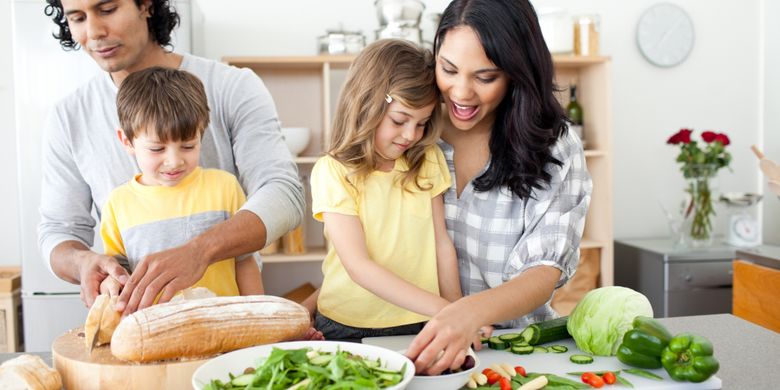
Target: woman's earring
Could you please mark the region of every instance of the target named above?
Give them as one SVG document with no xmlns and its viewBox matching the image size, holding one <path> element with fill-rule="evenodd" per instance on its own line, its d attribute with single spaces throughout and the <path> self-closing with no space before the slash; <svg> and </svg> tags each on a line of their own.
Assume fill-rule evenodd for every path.
<svg viewBox="0 0 780 390">
<path fill-rule="evenodd" d="M 389 94 L 386 94 L 385 100 L 388 104 L 391 103 L 392 103 L 393 99 Z"/>
</svg>

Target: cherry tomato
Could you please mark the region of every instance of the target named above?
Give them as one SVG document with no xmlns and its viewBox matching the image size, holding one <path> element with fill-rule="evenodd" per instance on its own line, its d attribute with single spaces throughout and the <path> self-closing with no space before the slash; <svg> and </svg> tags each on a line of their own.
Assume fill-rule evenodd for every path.
<svg viewBox="0 0 780 390">
<path fill-rule="evenodd" d="M 590 385 L 590 386 L 596 388 L 600 388 L 604 386 L 604 380 L 600 377 L 599 376 L 594 374 L 594 376 L 590 378 L 589 382 L 586 383 Z"/>
<path fill-rule="evenodd" d="M 498 381 L 500 388 L 500 390 L 512 390 L 512 388 L 509 379 L 508 379 L 504 377 L 500 377 L 500 378 Z"/>
<path fill-rule="evenodd" d="M 514 369 L 517 374 L 522 376 L 524 377 L 528 376 L 526 374 L 526 370 L 521 366 L 518 366 L 514 367 Z"/>
<path fill-rule="evenodd" d="M 602 378 L 606 384 L 612 385 L 612 384 L 616 383 L 616 377 L 614 373 L 609 371 L 608 371 L 602 375 Z"/>
<path fill-rule="evenodd" d="M 595 373 L 591 372 L 586 372 L 582 374 L 581 379 L 583 383 L 589 384 L 590 379 L 595 376 L 597 376 Z"/>
<path fill-rule="evenodd" d="M 499 381 L 500 377 L 501 378 L 500 374 L 489 368 L 485 368 L 482 373 L 487 377 L 487 381 L 490 385 L 494 384 Z"/>
</svg>

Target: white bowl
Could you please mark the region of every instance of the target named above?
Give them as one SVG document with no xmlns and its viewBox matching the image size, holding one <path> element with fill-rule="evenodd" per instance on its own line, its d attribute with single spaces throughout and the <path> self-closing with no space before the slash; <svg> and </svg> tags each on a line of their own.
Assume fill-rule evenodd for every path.
<svg viewBox="0 0 780 390">
<path fill-rule="evenodd" d="M 311 132 L 309 128 L 305 127 L 282 127 L 281 131 L 286 144 L 291 153 L 295 156 L 297 156 L 306 149 L 309 143 Z"/>
<path fill-rule="evenodd" d="M 430 389 L 445 390 L 453 390 L 460 389 L 469 381 L 470 375 L 478 369 L 480 364 L 479 359 L 470 347 L 467 353 L 475 359 L 475 365 L 470 369 L 453 374 L 432 376 L 415 376 L 406 388 L 408 390 L 426 390 Z"/>
<path fill-rule="evenodd" d="M 405 365 L 402 381 L 397 385 L 386 389 L 393 390 L 405 389 L 414 376 L 414 363 L 405 356 L 397 352 L 380 347 L 365 344 L 333 341 L 292 341 L 251 347 L 230 352 L 211 359 L 198 368 L 192 376 L 192 385 L 195 390 L 202 390 L 204 386 L 214 379 L 225 381 L 229 378 L 228 373 L 236 375 L 242 374 L 247 367 L 256 367 L 260 359 L 269 356 L 274 347 L 284 349 L 297 349 L 309 347 L 315 350 L 326 352 L 334 352 L 338 350 L 347 351 L 371 360 L 380 359 L 384 367 L 394 370 L 401 370 Z"/>
</svg>

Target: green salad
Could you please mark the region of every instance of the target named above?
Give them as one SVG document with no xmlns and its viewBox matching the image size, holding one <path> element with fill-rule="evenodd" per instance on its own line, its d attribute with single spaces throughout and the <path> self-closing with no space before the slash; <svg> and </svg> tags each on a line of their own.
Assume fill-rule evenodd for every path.
<svg viewBox="0 0 780 390">
<path fill-rule="evenodd" d="M 381 360 L 371 360 L 340 350 L 335 353 L 316 351 L 311 348 L 306 348 L 289 350 L 273 348 L 271 354 L 255 368 L 249 368 L 241 375 L 229 374 L 230 379 L 226 382 L 214 378 L 203 390 L 247 389 L 290 390 L 317 389 L 379 389 L 393 386 L 402 381 L 405 365 L 399 370 L 392 370 L 382 367 Z"/>
</svg>

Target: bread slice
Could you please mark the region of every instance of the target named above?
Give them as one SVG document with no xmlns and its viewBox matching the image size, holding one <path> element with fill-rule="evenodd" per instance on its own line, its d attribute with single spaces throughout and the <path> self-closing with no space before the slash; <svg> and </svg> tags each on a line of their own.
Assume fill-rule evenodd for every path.
<svg viewBox="0 0 780 390">
<path fill-rule="evenodd" d="M 13 359 L 7 361 L 0 365 L 0 389 L 11 390 L 60 390 L 62 387 L 62 379 L 59 372 L 47 366 L 45 362 L 38 356 L 25 354 Z"/>
<path fill-rule="evenodd" d="M 165 303 L 153 306 L 136 312 L 124 318 L 116 329 L 111 341 L 111 353 L 120 359 L 138 362 L 145 362 L 178 358 L 196 358 L 209 356 L 251 346 L 295 339 L 303 336 L 310 326 L 309 311 L 302 306 L 289 300 L 274 296 L 259 295 L 255 296 L 219 297 Z"/>
</svg>

